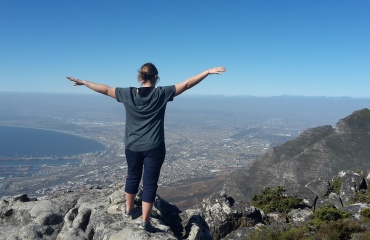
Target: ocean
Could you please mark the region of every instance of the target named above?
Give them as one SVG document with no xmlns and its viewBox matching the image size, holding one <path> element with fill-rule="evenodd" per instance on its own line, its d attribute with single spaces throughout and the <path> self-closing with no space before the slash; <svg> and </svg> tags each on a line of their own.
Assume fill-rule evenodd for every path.
<svg viewBox="0 0 370 240">
<path fill-rule="evenodd" d="M 100 151 L 105 149 L 104 145 L 94 140 L 79 136 L 56 131 L 31 128 L 4 126 L 0 126 L 0 157 L 7 158 L 43 157 L 54 156 L 67 156 L 91 152 Z"/>
<path fill-rule="evenodd" d="M 41 171 L 47 171 L 48 167 L 63 166 L 71 166 L 80 164 L 80 160 L 72 157 L 74 155 L 105 150 L 105 146 L 97 141 L 79 136 L 55 131 L 31 128 L 4 126 L 0 126 L 0 177 L 31 176 Z"/>
</svg>

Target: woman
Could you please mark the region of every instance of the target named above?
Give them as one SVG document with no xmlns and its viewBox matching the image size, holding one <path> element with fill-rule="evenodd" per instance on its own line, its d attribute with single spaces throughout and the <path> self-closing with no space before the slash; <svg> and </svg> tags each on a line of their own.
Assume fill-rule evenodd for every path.
<svg viewBox="0 0 370 240">
<path fill-rule="evenodd" d="M 111 97 L 124 104 L 126 112 L 126 123 L 124 140 L 125 144 L 125 151 L 128 168 L 128 174 L 126 180 L 125 190 L 126 194 L 126 205 L 123 210 L 124 216 L 130 216 L 134 205 L 134 201 L 137 194 L 143 171 L 142 220 L 140 227 L 146 230 L 150 227 L 149 217 L 154 203 L 157 189 L 160 170 L 165 158 L 164 125 L 164 117 L 167 102 L 172 101 L 174 97 L 193 87 L 199 83 L 209 75 L 214 74 L 219 74 L 226 71 L 224 67 L 217 67 L 206 70 L 201 73 L 175 85 L 160 87 L 155 87 L 159 78 L 157 68 L 151 63 L 145 63 L 138 71 L 138 80 L 141 86 L 140 88 L 131 87 L 123 88 L 116 88 L 101 84 L 91 82 L 70 77 L 66 78 L 73 82 L 75 87 L 83 85 L 97 92 Z"/>
</svg>

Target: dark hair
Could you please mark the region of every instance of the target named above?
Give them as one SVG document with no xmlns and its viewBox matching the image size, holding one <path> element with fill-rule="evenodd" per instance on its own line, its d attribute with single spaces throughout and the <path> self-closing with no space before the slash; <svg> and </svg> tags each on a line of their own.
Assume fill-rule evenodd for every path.
<svg viewBox="0 0 370 240">
<path fill-rule="evenodd" d="M 138 71 L 138 81 L 141 83 L 143 83 L 147 81 L 151 81 L 154 85 L 159 78 L 158 75 L 158 71 L 156 67 L 151 63 L 150 62 L 142 65 L 142 66 Z"/>
</svg>

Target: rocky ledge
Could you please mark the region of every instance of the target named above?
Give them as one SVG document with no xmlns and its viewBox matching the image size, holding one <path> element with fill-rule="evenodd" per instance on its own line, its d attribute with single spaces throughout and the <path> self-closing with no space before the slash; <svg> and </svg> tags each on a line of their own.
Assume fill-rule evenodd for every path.
<svg viewBox="0 0 370 240">
<path fill-rule="evenodd" d="M 261 210 L 247 203 L 234 198 L 224 190 L 216 193 L 205 199 L 197 206 L 182 212 L 174 205 L 157 196 L 151 216 L 152 230 L 146 231 L 139 228 L 141 217 L 141 205 L 140 192 L 136 199 L 132 217 L 126 217 L 122 215 L 121 209 L 125 202 L 123 187 L 115 185 L 105 189 L 86 189 L 76 192 L 68 192 L 54 196 L 47 196 L 40 198 L 30 198 L 26 194 L 9 197 L 2 197 L 0 204 L 0 240 L 88 240 L 97 239 L 101 240 L 172 239 L 186 239 L 190 240 L 201 239 L 229 239 L 237 240 L 246 239 L 249 233 L 265 227 L 273 227 L 277 225 L 295 225 L 306 222 L 315 210 L 323 206 L 331 206 L 350 213 L 354 218 L 358 218 L 361 210 L 365 208 L 370 208 L 369 204 L 354 203 L 357 194 L 367 190 L 368 177 L 351 171 L 341 171 L 334 180 L 317 179 L 311 182 L 304 187 L 309 193 L 300 206 L 286 214 L 275 212 L 266 214 Z"/>
<path fill-rule="evenodd" d="M 262 222 L 263 214 L 258 208 L 248 207 L 248 204 L 236 202 L 224 192 L 220 192 L 204 200 L 201 205 L 182 212 L 177 207 L 157 196 L 151 216 L 152 230 L 146 231 L 139 228 L 141 217 L 141 202 L 139 193 L 135 203 L 135 207 L 132 217 L 128 218 L 122 215 L 121 208 L 124 204 L 125 200 L 122 186 L 112 186 L 108 189 L 85 189 L 78 192 L 68 192 L 54 196 L 48 196 L 41 198 L 30 198 L 26 194 L 10 197 L 2 197 L 0 204 L 0 240 L 33 240 L 39 239 L 76 240 L 99 239 L 109 240 L 138 239 L 219 239 L 232 231 L 242 227 L 253 226 L 257 223 Z"/>
</svg>

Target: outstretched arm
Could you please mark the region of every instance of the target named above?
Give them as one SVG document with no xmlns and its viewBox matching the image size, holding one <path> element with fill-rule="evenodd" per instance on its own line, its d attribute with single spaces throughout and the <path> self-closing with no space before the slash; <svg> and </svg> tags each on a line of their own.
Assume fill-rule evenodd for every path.
<svg viewBox="0 0 370 240">
<path fill-rule="evenodd" d="M 226 72 L 226 69 L 223 67 L 217 67 L 210 69 L 206 70 L 199 74 L 188 79 L 181 83 L 179 83 L 175 85 L 176 91 L 175 96 L 177 96 L 184 92 L 185 91 L 191 88 L 199 83 L 209 75 L 212 74 L 221 74 L 222 72 Z"/>
<path fill-rule="evenodd" d="M 105 95 L 115 98 L 115 89 L 114 87 L 110 87 L 106 85 L 97 83 L 90 82 L 85 80 L 81 80 L 76 78 L 74 78 L 67 76 L 66 78 L 73 82 L 74 82 L 74 86 L 81 86 L 83 85 L 91 89 L 92 90 Z"/>
</svg>

